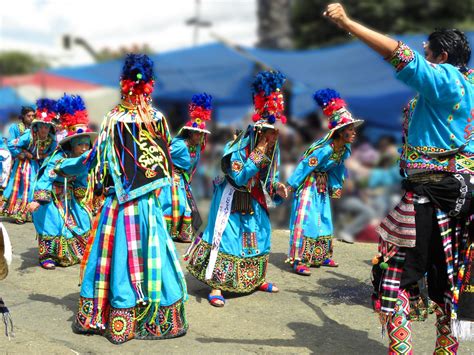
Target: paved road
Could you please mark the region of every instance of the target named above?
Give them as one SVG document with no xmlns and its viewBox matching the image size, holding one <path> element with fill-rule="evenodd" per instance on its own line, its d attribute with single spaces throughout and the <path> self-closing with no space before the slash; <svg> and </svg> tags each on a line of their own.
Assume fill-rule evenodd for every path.
<svg viewBox="0 0 474 355">
<path fill-rule="evenodd" d="M 70 329 L 79 295 L 78 279 L 79 267 L 60 268 L 53 271 L 42 270 L 37 264 L 37 245 L 32 224 L 20 226 L 6 223 L 14 248 L 14 259 L 10 274 L 0 285 L 0 293 L 11 310 L 15 325 L 16 337 L 10 341 L 0 334 L 0 353 L 103 353 L 112 352 L 143 353 L 162 352 L 199 353 L 218 352 L 275 353 L 358 354 L 386 354 L 385 340 L 381 339 L 378 322 L 370 307 L 369 298 L 370 294 L 369 277 L 370 261 L 376 249 L 375 245 L 336 243 L 334 256 L 341 265 L 338 269 L 315 268 L 312 276 L 304 277 L 293 274 L 284 262 L 287 247 L 288 231 L 275 231 L 268 275 L 268 279 L 276 283 L 282 291 L 277 294 L 256 293 L 243 297 L 239 296 L 229 297 L 227 305 L 221 309 L 210 307 L 206 301 L 207 287 L 187 275 L 190 298 L 187 307 L 190 328 L 187 335 L 177 339 L 161 341 L 131 341 L 120 346 L 111 345 L 104 337 L 74 335 Z M 432 316 L 425 322 L 414 325 L 415 354 L 432 353 L 435 335 Z M 465 354 L 474 352 L 474 343 L 467 342 L 461 345 L 460 352 Z M 182 254 L 186 246 L 181 244 L 177 247 Z"/>
</svg>

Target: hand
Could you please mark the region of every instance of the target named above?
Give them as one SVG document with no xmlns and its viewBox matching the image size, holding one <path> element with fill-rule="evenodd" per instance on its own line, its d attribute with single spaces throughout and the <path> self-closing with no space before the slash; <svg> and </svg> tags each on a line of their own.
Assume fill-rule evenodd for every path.
<svg viewBox="0 0 474 355">
<path fill-rule="evenodd" d="M 295 189 L 290 185 L 287 185 L 286 188 L 289 195 L 290 193 L 294 192 Z"/>
<path fill-rule="evenodd" d="M 17 157 L 18 157 L 19 160 L 24 160 L 25 158 L 25 154 L 23 153 L 19 153 Z"/>
<path fill-rule="evenodd" d="M 277 182 L 277 186 L 276 187 L 277 189 L 276 194 L 286 199 L 288 196 L 288 191 L 286 187 L 283 183 Z"/>
<path fill-rule="evenodd" d="M 27 207 L 28 212 L 32 213 L 36 211 L 40 206 L 39 202 L 33 201 L 29 203 Z"/>
<path fill-rule="evenodd" d="M 26 159 L 31 160 L 33 159 L 33 155 L 29 152 L 25 152 L 24 154 L 25 154 Z"/>
<path fill-rule="evenodd" d="M 326 11 L 324 11 L 323 15 L 328 18 L 337 25 L 341 28 L 347 30 L 350 22 L 351 21 L 347 15 L 344 8 L 341 4 L 337 3 L 332 3 L 327 6 Z"/>
</svg>

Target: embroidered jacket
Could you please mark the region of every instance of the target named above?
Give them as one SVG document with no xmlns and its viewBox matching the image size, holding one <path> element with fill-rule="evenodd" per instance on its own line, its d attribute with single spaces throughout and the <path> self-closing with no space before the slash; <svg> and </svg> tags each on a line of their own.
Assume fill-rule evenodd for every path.
<svg viewBox="0 0 474 355">
<path fill-rule="evenodd" d="M 429 62 L 421 55 L 401 42 L 398 48 L 388 61 L 397 69 L 396 77 L 419 93 L 405 110 L 404 134 L 405 138 L 401 161 L 402 168 L 409 169 L 420 169 L 446 171 L 456 173 L 474 174 L 474 164 L 472 160 L 474 152 L 474 143 L 471 136 L 474 129 L 474 71 L 470 70 L 464 74 L 451 64 L 434 64 Z"/>
</svg>

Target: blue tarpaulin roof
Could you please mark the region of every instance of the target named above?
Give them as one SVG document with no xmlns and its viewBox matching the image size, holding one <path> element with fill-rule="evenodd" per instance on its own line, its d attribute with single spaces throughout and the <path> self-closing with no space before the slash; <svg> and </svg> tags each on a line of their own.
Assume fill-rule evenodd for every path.
<svg viewBox="0 0 474 355">
<path fill-rule="evenodd" d="M 21 110 L 21 106 L 31 105 L 31 103 L 27 101 L 17 94 L 17 92 L 11 87 L 0 87 L 0 122 L 6 122 L 9 118 L 9 114 L 19 114 Z"/>
<path fill-rule="evenodd" d="M 282 51 L 248 48 L 244 50 L 259 61 L 281 71 L 289 78 L 292 85 L 291 114 L 296 117 L 302 117 L 316 108 L 311 96 L 315 90 L 328 87 L 338 90 L 347 102 L 354 115 L 365 120 L 369 136 L 391 133 L 399 136 L 402 107 L 415 92 L 396 80 L 393 68 L 359 40 L 350 43 L 326 48 L 302 51 Z M 187 104 L 194 93 L 205 92 L 213 95 L 216 111 L 214 117 L 217 121 L 227 123 L 239 120 L 247 113 L 252 105 L 250 87 L 256 64 L 247 56 L 242 55 L 222 44 L 211 44 L 153 55 L 157 79 L 155 94 L 158 105 L 173 102 Z M 123 61 L 117 60 L 87 66 L 55 69 L 50 71 L 55 74 L 100 85 L 116 87 Z M 422 41 L 426 39 L 426 35 L 407 35 L 396 37 L 418 51 L 422 51 Z M 468 33 L 469 41 L 474 44 L 474 32 Z"/>
</svg>

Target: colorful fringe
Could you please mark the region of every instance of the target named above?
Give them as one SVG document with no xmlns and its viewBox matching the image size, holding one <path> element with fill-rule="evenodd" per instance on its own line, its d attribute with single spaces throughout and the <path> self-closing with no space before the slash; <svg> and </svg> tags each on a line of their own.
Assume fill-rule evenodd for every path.
<svg viewBox="0 0 474 355">
<path fill-rule="evenodd" d="M 206 271 L 209 260 L 211 249 L 211 245 L 202 240 L 195 246 L 194 245 L 192 254 L 189 258 L 188 271 L 199 280 L 205 283 L 214 289 L 218 289 L 238 293 L 249 293 L 256 289 L 265 282 L 266 273 L 269 255 L 267 254 L 254 257 L 243 258 L 220 252 L 218 254 L 217 258 L 211 279 L 206 280 Z"/>
<path fill-rule="evenodd" d="M 27 212 L 28 198 L 31 182 L 31 162 L 28 160 L 20 161 L 13 177 L 14 181 L 11 194 L 2 207 L 4 215 L 14 218 L 20 221 L 31 221 L 31 214 Z M 20 190 L 20 185 L 23 185 L 23 189 L 21 197 L 19 196 Z"/>
<path fill-rule="evenodd" d="M 311 207 L 312 193 L 311 187 L 316 181 L 314 174 L 310 174 L 305 180 L 304 184 L 299 192 L 298 201 L 296 208 L 296 219 L 293 227 L 290 233 L 290 246 L 288 256 L 291 261 L 302 260 L 304 251 L 304 240 L 303 227 L 308 218 L 310 217 L 308 213 Z"/>
</svg>

